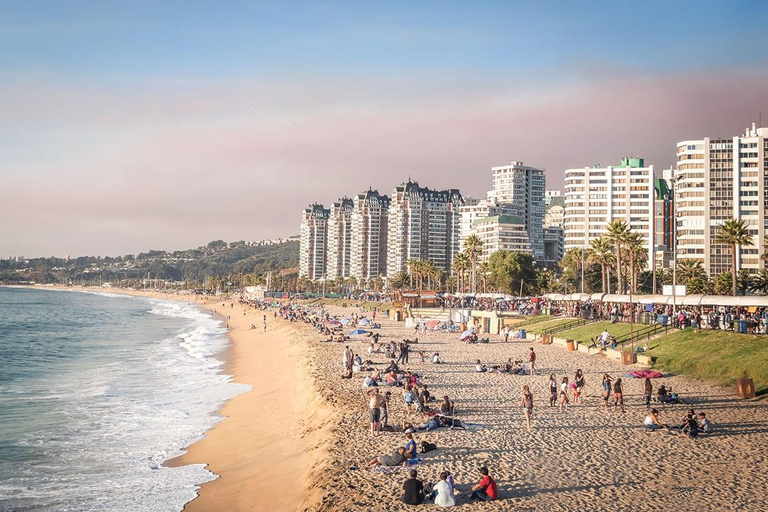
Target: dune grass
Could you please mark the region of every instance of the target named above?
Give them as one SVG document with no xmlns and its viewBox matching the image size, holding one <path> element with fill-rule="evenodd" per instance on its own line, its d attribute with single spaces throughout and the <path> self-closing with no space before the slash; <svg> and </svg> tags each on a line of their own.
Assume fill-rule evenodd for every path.
<svg viewBox="0 0 768 512">
<path fill-rule="evenodd" d="M 733 385 L 736 379 L 746 376 L 753 379 L 756 391 L 760 394 L 768 393 L 768 336 L 760 336 L 712 331 L 704 331 L 696 333 L 694 329 L 686 329 L 653 340 L 650 345 L 652 349 L 650 355 L 655 358 L 654 365 L 667 371 L 715 381 L 722 385 Z"/>
</svg>

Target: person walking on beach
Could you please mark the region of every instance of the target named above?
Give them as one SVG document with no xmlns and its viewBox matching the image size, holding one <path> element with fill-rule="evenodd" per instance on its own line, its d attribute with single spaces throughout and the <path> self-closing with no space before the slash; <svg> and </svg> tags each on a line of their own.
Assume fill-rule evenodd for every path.
<svg viewBox="0 0 768 512">
<path fill-rule="evenodd" d="M 533 397 L 528 385 L 523 385 L 523 392 L 521 402 L 521 406 L 523 407 L 526 420 L 527 424 L 527 428 L 530 432 L 531 428 L 531 419 L 533 408 Z"/>
<path fill-rule="evenodd" d="M 549 382 L 549 388 L 551 396 L 550 397 L 550 406 L 553 407 L 557 403 L 558 395 L 558 385 L 557 380 L 555 374 L 551 374 Z"/>
<path fill-rule="evenodd" d="M 534 351 L 533 347 L 530 347 L 529 359 L 530 369 L 530 375 L 535 375 L 535 367 L 536 355 Z"/>
<path fill-rule="evenodd" d="M 625 412 L 623 397 L 623 387 L 621 378 L 617 378 L 614 384 L 614 412 L 617 408 L 620 404 L 622 412 Z"/>
<path fill-rule="evenodd" d="M 575 376 L 573 393 L 574 397 L 574 403 L 581 404 L 581 396 L 582 390 L 585 384 L 583 373 L 581 369 L 577 369 Z"/>
<path fill-rule="evenodd" d="M 644 401 L 647 408 L 650 407 L 650 403 L 653 392 L 653 386 L 651 382 L 650 378 L 646 378 L 644 384 Z"/>
<path fill-rule="evenodd" d="M 370 397 L 369 404 L 369 411 L 371 426 L 371 435 L 377 436 L 380 429 L 380 410 L 383 400 L 385 400 L 379 393 L 378 387 L 375 387 L 368 392 Z"/>
<path fill-rule="evenodd" d="M 503 331 L 504 341 L 505 343 L 508 342 L 510 331 L 510 330 L 509 326 L 505 326 L 504 330 Z"/>
<path fill-rule="evenodd" d="M 263 315 L 263 324 L 264 332 L 266 332 L 267 328 L 267 322 L 266 315 Z"/>
<path fill-rule="evenodd" d="M 342 363 L 345 370 L 352 365 L 353 357 L 354 359 L 354 353 L 347 344 L 343 352 L 343 356 Z"/>
<path fill-rule="evenodd" d="M 568 392 L 568 377 L 563 377 L 560 387 L 559 396 L 559 409 L 562 413 L 564 406 L 567 413 L 569 403 Z"/>
<path fill-rule="evenodd" d="M 608 404 L 610 397 L 612 385 L 612 379 L 608 374 L 604 374 L 602 382 L 603 393 L 603 397 L 604 409 L 608 410 Z"/>
</svg>

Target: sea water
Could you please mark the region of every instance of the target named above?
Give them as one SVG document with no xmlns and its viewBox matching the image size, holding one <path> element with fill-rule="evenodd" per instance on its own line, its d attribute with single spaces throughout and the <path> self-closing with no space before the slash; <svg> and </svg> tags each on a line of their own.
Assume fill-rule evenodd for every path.
<svg viewBox="0 0 768 512">
<path fill-rule="evenodd" d="M 178 511 L 195 496 L 199 484 L 217 478 L 200 464 L 166 469 L 161 463 L 175 456 L 221 419 L 215 412 L 229 398 L 248 389 L 221 372 L 222 360 L 217 356 L 229 343 L 222 323 L 194 304 L 108 294 L 31 289 L 0 288 L 0 510 L 101 511 Z"/>
</svg>

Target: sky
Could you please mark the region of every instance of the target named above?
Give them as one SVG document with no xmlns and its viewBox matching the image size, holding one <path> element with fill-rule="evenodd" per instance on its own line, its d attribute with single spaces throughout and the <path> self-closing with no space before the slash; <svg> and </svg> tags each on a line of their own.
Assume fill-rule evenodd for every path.
<svg viewBox="0 0 768 512">
<path fill-rule="evenodd" d="M 739 1 L 426 2 L 80 1 L 0 1 L 0 256 L 109 255 L 198 247 L 212 240 L 253 240 L 298 234 L 301 211 L 311 202 L 326 204 L 372 187 L 386 194 L 408 177 L 430 188 L 459 188 L 463 194 L 482 198 L 491 186 L 491 167 L 521 161 L 547 170 L 547 188 L 561 190 L 565 168 L 617 164 L 623 155 L 642 156 L 659 171 L 672 165 L 678 140 L 738 135 L 764 112 L 768 126 L 768 3 Z"/>
</svg>

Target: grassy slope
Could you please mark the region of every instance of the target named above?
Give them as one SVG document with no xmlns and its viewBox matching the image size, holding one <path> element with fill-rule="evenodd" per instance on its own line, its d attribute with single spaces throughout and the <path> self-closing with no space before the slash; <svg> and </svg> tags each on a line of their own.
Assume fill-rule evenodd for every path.
<svg viewBox="0 0 768 512">
<path fill-rule="evenodd" d="M 555 327 L 564 323 L 569 322 L 575 320 L 574 318 L 559 318 L 552 320 L 552 319 L 532 325 L 525 327 L 526 331 L 533 333 L 538 334 L 542 333 L 545 329 Z"/>
<path fill-rule="evenodd" d="M 630 333 L 630 324 L 624 323 L 617 323 L 613 324 L 608 321 L 603 321 L 579 327 L 566 331 L 555 334 L 559 338 L 573 339 L 582 343 L 588 343 L 591 338 L 600 334 L 607 329 L 610 334 L 618 338 Z M 646 326 L 634 324 L 634 332 Z"/>
<path fill-rule="evenodd" d="M 651 344 L 652 350 L 649 354 L 656 358 L 656 365 L 674 373 L 686 374 L 695 377 L 715 380 L 724 385 L 732 384 L 746 372 L 747 376 L 753 379 L 758 392 L 768 392 L 768 336 L 758 336 L 711 331 L 695 332 L 692 328 L 655 339 Z"/>
</svg>

